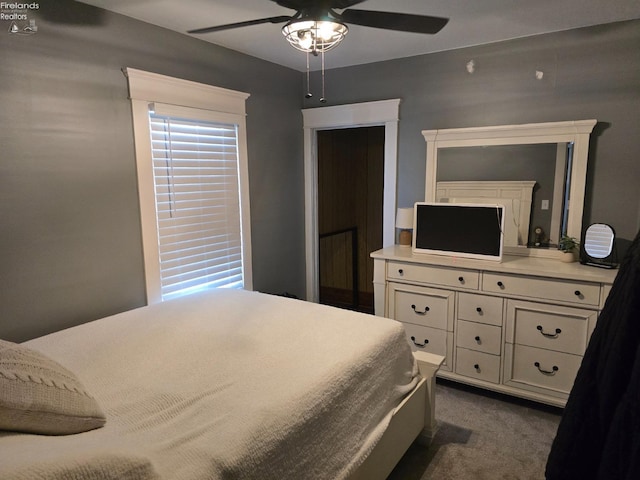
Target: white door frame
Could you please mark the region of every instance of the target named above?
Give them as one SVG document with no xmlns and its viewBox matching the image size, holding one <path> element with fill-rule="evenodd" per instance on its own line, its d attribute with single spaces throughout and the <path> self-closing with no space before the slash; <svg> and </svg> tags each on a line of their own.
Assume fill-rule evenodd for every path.
<svg viewBox="0 0 640 480">
<path fill-rule="evenodd" d="M 304 166 L 305 188 L 305 248 L 306 270 L 306 297 L 308 301 L 319 302 L 319 289 L 318 264 L 319 256 L 317 212 L 318 208 L 317 149 L 317 131 L 321 130 L 385 125 L 384 162 L 383 227 L 383 246 L 393 245 L 395 240 L 396 189 L 399 109 L 400 98 L 380 101 L 306 109 L 302 109 L 304 130 Z"/>
</svg>

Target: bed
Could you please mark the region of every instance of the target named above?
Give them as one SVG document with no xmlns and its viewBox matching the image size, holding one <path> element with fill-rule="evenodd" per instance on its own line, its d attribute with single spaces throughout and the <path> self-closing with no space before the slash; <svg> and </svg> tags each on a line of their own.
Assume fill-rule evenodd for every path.
<svg viewBox="0 0 640 480">
<path fill-rule="evenodd" d="M 412 356 L 400 322 L 283 297 L 238 290 L 215 290 L 129 311 L 16 345 L 5 341 L 0 347 L 0 454 L 0 478 L 25 479 L 320 479 L 384 479 L 417 436 L 427 441 L 434 428 L 434 379 L 443 357 L 422 353 Z M 81 412 L 58 411 L 36 412 L 34 405 L 16 405 L 6 398 L 14 386 L 73 396 L 91 405 L 79 405 Z M 48 365 L 33 365 L 41 361 L 60 367 L 64 380 L 47 379 Z M 37 431 L 49 421 L 52 431 L 32 433 L 24 424 Z M 17 371 L 21 368 L 35 368 L 36 374 Z M 56 409 L 55 398 L 45 409 Z M 22 367 L 13 358 L 25 360 Z"/>
</svg>

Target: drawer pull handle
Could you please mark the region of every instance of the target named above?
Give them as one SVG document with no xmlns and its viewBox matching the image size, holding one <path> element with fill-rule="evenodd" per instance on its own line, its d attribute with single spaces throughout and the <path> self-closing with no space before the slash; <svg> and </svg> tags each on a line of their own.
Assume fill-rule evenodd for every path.
<svg viewBox="0 0 640 480">
<path fill-rule="evenodd" d="M 465 277 L 461 276 L 459 277 L 458 278 L 459 282 L 463 284 L 464 284 L 464 278 Z"/>
<path fill-rule="evenodd" d="M 554 376 L 559 369 L 555 364 L 552 368 L 552 371 L 545 370 L 540 367 L 540 363 L 539 362 L 535 362 L 534 364 L 541 373 L 548 376 Z"/>
<path fill-rule="evenodd" d="M 477 307 L 476 309 L 477 313 L 481 314 L 481 316 L 483 312 L 481 307 Z"/>
<path fill-rule="evenodd" d="M 399 269 L 398 272 L 398 273 L 401 277 L 404 273 L 403 269 Z"/>
<path fill-rule="evenodd" d="M 423 341 L 425 342 L 421 344 L 417 342 L 415 336 L 411 336 L 411 339 L 414 344 L 415 345 L 420 348 L 424 348 L 429 342 L 428 338 Z"/>
<path fill-rule="evenodd" d="M 574 293 L 576 296 L 581 297 L 582 297 L 582 294 L 580 290 L 576 290 Z"/>
<path fill-rule="evenodd" d="M 413 304 L 412 303 L 411 307 L 416 314 L 421 315 L 426 315 L 427 311 L 428 313 L 430 309 L 428 306 L 425 306 L 424 311 L 420 311 L 416 310 L 416 306 Z"/>
<path fill-rule="evenodd" d="M 544 332 L 543 327 L 539 324 L 536 328 L 544 337 L 549 338 L 554 338 L 552 339 L 558 338 L 559 334 L 563 331 L 559 328 L 555 328 L 555 333 L 548 333 Z"/>
<path fill-rule="evenodd" d="M 481 344 L 481 340 L 480 336 L 475 336 L 475 341 L 479 344 Z"/>
<path fill-rule="evenodd" d="M 504 285 L 502 281 L 498 281 L 497 284 L 498 287 L 502 289 L 504 289 Z"/>
<path fill-rule="evenodd" d="M 474 364 L 474 368 L 479 374 L 480 372 L 480 368 L 479 364 Z"/>
</svg>

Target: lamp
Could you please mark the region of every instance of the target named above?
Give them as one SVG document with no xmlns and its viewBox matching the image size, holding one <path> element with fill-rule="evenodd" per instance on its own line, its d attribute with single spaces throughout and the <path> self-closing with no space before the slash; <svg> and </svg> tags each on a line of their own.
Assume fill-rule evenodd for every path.
<svg viewBox="0 0 640 480">
<path fill-rule="evenodd" d="M 409 208 L 397 208 L 396 222 L 395 227 L 401 230 L 399 236 L 399 244 L 402 246 L 410 246 L 412 242 L 413 219 L 414 213 L 414 208 L 413 207 Z"/>
<path fill-rule="evenodd" d="M 293 47 L 301 51 L 315 55 L 319 53 L 323 53 L 333 48 L 343 40 L 348 31 L 348 27 L 342 23 L 335 20 L 328 16 L 319 20 L 306 17 L 295 19 L 289 22 L 282 28 L 282 32 L 285 37 Z"/>
<path fill-rule="evenodd" d="M 309 54 L 316 56 L 321 52 L 322 60 L 322 95 L 320 99 L 320 103 L 325 103 L 325 85 L 324 74 L 325 70 L 324 53 L 333 48 L 340 43 L 348 32 L 348 27 L 333 16 L 328 13 L 311 12 L 313 13 L 307 13 L 299 14 L 282 28 L 282 33 L 290 44 L 295 48 L 307 54 L 307 67 L 306 71 L 307 81 L 307 92 L 304 98 L 310 98 L 313 96 L 310 91 Z"/>
</svg>

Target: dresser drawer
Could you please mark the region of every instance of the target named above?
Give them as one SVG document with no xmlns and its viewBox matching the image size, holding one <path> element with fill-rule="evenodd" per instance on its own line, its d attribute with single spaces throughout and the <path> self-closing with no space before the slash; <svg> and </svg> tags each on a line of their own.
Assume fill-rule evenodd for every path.
<svg viewBox="0 0 640 480">
<path fill-rule="evenodd" d="M 600 301 L 600 288 L 599 284 L 551 279 L 545 279 L 533 277 L 525 277 L 505 274 L 483 273 L 482 291 L 512 295 L 531 297 L 546 300 L 553 300 L 597 307 Z"/>
<path fill-rule="evenodd" d="M 387 277 L 391 280 L 399 280 L 409 282 L 416 282 L 433 284 L 479 290 L 479 280 L 480 276 L 479 271 L 430 266 L 426 265 L 410 264 L 398 262 L 388 262 Z"/>
<path fill-rule="evenodd" d="M 521 345 L 507 344 L 505 354 L 505 384 L 531 390 L 542 389 L 552 390 L 564 394 L 569 394 L 574 382 L 582 360 L 581 356 L 557 352 Z"/>
<path fill-rule="evenodd" d="M 457 374 L 482 380 L 494 383 L 499 383 L 500 361 L 500 357 L 485 353 L 457 347 L 456 350 L 456 364 L 455 371 Z"/>
<path fill-rule="evenodd" d="M 446 330 L 453 330 L 454 306 L 454 292 L 417 286 L 389 283 L 389 317 L 404 323 L 408 323 Z"/>
<path fill-rule="evenodd" d="M 460 293 L 458 299 L 458 311 L 457 318 L 487 324 L 502 326 L 502 321 L 503 299 L 498 297 L 493 297 L 482 295 L 466 293 Z"/>
<path fill-rule="evenodd" d="M 566 307 L 514 300 L 507 300 L 506 342 L 525 345 L 578 355 L 583 355 L 597 319 L 597 311 L 588 310 L 571 307 Z"/>
<path fill-rule="evenodd" d="M 501 327 L 470 322 L 459 320 L 456 326 L 456 341 L 458 347 L 489 353 L 495 355 L 500 355 L 502 339 L 502 331 Z"/>
<path fill-rule="evenodd" d="M 412 324 L 404 324 L 407 339 L 411 347 L 412 351 L 424 351 L 446 357 L 443 365 L 444 369 L 451 370 L 451 364 L 448 345 L 448 335 L 446 331 Z"/>
</svg>

